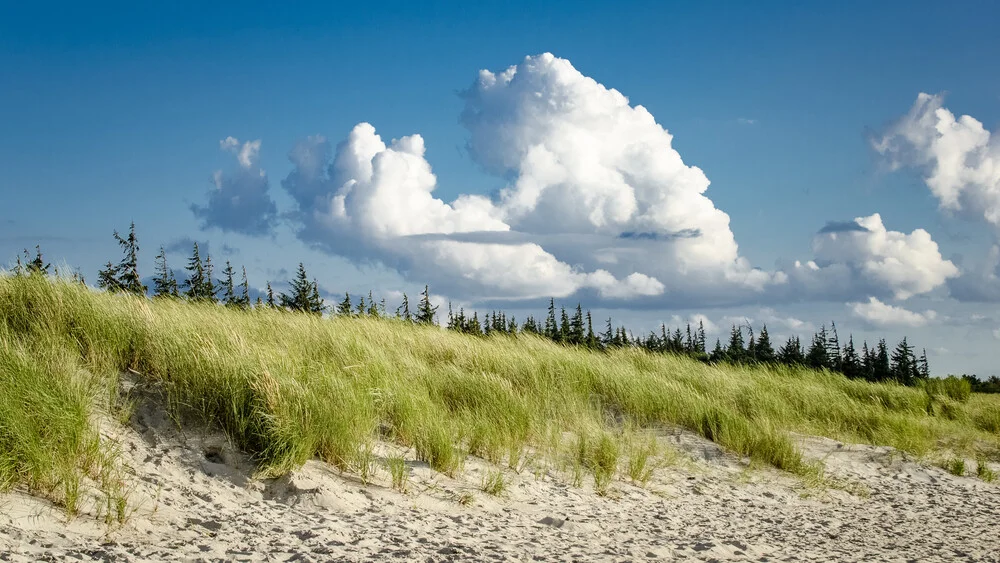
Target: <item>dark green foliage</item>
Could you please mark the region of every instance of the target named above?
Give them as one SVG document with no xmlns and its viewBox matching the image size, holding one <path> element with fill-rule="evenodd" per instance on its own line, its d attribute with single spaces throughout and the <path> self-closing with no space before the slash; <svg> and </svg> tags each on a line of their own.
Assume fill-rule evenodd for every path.
<svg viewBox="0 0 1000 563">
<path fill-rule="evenodd" d="M 132 221 L 128 236 L 124 238 L 116 231 L 114 231 L 114 237 L 123 250 L 124 256 L 122 260 L 119 264 L 116 272 L 119 285 L 122 291 L 128 292 L 140 295 L 145 295 L 147 288 L 141 282 L 138 270 L 138 256 L 139 248 L 135 231 L 135 225 Z"/>
<path fill-rule="evenodd" d="M 184 283 L 186 296 L 193 301 L 204 301 L 215 302 L 215 294 L 214 285 L 211 280 L 211 271 L 202 260 L 197 242 L 193 246 L 192 255 L 188 262 L 186 269 L 190 274 Z"/>
<path fill-rule="evenodd" d="M 336 312 L 338 315 L 345 316 L 352 316 L 352 305 L 349 293 L 345 293 L 345 298 L 337 305 Z"/>
<path fill-rule="evenodd" d="M 425 284 L 425 289 L 421 294 L 422 297 L 418 307 L 416 318 L 416 323 L 427 324 L 433 324 L 435 315 L 438 307 L 431 305 L 429 295 L 429 287 Z"/>
<path fill-rule="evenodd" d="M 34 258 L 29 260 L 29 255 L 27 249 L 24 250 L 25 262 L 25 268 L 29 276 L 30 275 L 48 275 L 51 264 L 45 262 L 42 257 L 42 253 L 40 249 L 40 245 L 36 245 L 36 254 Z"/>
<path fill-rule="evenodd" d="M 806 354 L 805 362 L 807 366 L 816 369 L 831 369 L 832 365 L 828 351 L 828 341 L 827 332 L 824 325 L 819 333 L 815 334 L 811 345 Z"/>
<path fill-rule="evenodd" d="M 295 311 L 317 314 L 322 314 L 325 308 L 323 301 L 319 294 L 318 285 L 315 280 L 310 283 L 303 263 L 300 263 L 298 269 L 296 277 L 290 284 L 290 293 L 286 294 L 282 293 L 279 298 L 282 307 Z"/>
<path fill-rule="evenodd" d="M 770 340 L 769 334 L 766 325 L 763 325 L 754 350 L 754 354 L 756 361 L 763 363 L 772 363 L 776 361 L 776 355 Z"/>
<path fill-rule="evenodd" d="M 275 299 L 272 287 L 269 280 L 266 285 L 267 298 L 266 305 L 271 308 L 276 308 L 277 305 Z"/>
<path fill-rule="evenodd" d="M 222 302 L 228 306 L 237 306 L 237 301 L 235 289 L 235 272 L 232 267 L 231 263 L 228 259 L 226 262 L 226 267 L 223 272 L 222 291 Z"/>
<path fill-rule="evenodd" d="M 404 292 L 402 303 L 398 309 L 397 307 L 396 314 L 397 318 L 399 318 L 407 322 L 411 322 L 413 321 L 409 306 L 408 296 Z M 451 307 L 449 302 L 449 317 L 451 317 L 450 307 Z"/>
<path fill-rule="evenodd" d="M 805 357 L 802 350 L 801 343 L 798 337 L 790 337 L 786 342 L 779 350 L 777 354 L 777 359 L 783 364 L 792 366 L 805 364 Z"/>
<path fill-rule="evenodd" d="M 168 267 L 163 246 L 161 246 L 159 254 L 155 257 L 156 274 L 153 280 L 154 284 L 154 296 L 171 297 L 179 297 L 178 285 L 173 273 Z"/>
</svg>

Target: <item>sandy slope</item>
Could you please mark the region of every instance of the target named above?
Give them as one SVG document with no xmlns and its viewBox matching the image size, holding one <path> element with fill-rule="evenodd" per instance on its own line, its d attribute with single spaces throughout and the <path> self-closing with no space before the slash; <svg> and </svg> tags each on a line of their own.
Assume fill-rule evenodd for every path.
<svg viewBox="0 0 1000 563">
<path fill-rule="evenodd" d="M 126 527 L 109 532 L 104 524 L 87 515 L 66 523 L 60 512 L 31 497 L 19 494 L 0 495 L 0 560 L 117 560 L 140 561 L 184 560 L 353 561 L 369 560 L 628 561 L 657 560 L 856 561 L 1000 561 L 1000 487 L 968 477 L 955 477 L 938 468 L 916 463 L 887 448 L 842 445 L 822 438 L 801 438 L 808 456 L 825 460 L 828 474 L 842 480 L 842 488 L 809 487 L 799 479 L 770 469 L 747 470 L 742 462 L 702 439 L 681 431 L 661 439 L 681 452 L 678 462 L 659 470 L 645 488 L 617 482 L 611 499 L 595 495 L 588 480 L 582 488 L 570 487 L 567 474 L 506 472 L 511 484 L 505 498 L 490 497 L 478 489 L 488 465 L 471 459 L 458 481 L 411 462 L 409 493 L 391 490 L 388 475 L 382 470 L 369 486 L 313 461 L 295 475 L 267 483 L 250 479 L 250 465 L 217 434 L 181 433 L 152 408 L 137 413 L 134 430 L 116 430 L 137 483 L 132 500 L 139 505 Z M 474 495 L 471 505 L 458 503 L 464 492 Z"/>
</svg>

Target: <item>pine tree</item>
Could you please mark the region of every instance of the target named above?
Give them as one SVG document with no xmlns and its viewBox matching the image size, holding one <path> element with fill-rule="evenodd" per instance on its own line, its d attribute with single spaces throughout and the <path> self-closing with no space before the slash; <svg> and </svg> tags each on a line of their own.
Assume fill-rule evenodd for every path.
<svg viewBox="0 0 1000 563">
<path fill-rule="evenodd" d="M 886 381 L 892 377 L 892 372 L 890 366 L 889 356 L 886 343 L 884 339 L 880 339 L 877 346 L 877 350 L 875 353 L 873 372 L 873 379 L 876 381 Z"/>
<path fill-rule="evenodd" d="M 592 319 L 591 312 L 588 310 L 586 314 L 587 330 L 585 341 L 585 346 L 590 349 L 598 349 L 598 342 L 596 337 L 593 331 L 592 323 Z"/>
<path fill-rule="evenodd" d="M 763 326 L 756 344 L 755 357 L 758 362 L 769 364 L 775 362 L 776 358 L 774 350 L 772 346 L 766 324 L 763 325 Z"/>
<path fill-rule="evenodd" d="M 875 365 L 876 361 L 874 351 L 869 349 L 866 340 L 863 342 L 863 346 L 861 356 L 861 377 L 867 381 L 875 381 L 874 375 Z"/>
<path fill-rule="evenodd" d="M 271 285 L 269 280 L 266 285 L 267 297 L 266 305 L 270 308 L 276 308 L 277 304 L 275 300 L 274 293 Z"/>
<path fill-rule="evenodd" d="M 138 257 L 139 247 L 135 231 L 135 225 L 133 221 L 130 226 L 129 236 L 126 238 L 121 237 L 117 231 L 114 231 L 114 237 L 122 248 L 125 254 L 117 269 L 118 279 L 120 287 L 124 291 L 140 295 L 146 295 L 147 287 L 142 284 L 138 271 Z"/>
<path fill-rule="evenodd" d="M 819 333 L 814 334 L 812 343 L 806 354 L 806 365 L 815 369 L 828 369 L 832 368 L 828 352 L 828 341 L 827 332 L 824 325 Z"/>
<path fill-rule="evenodd" d="M 425 290 L 421 295 L 422 297 L 418 307 L 416 318 L 416 322 L 423 324 L 433 324 L 435 314 L 438 308 L 437 306 L 432 306 L 429 297 L 429 287 L 425 284 Z"/>
<path fill-rule="evenodd" d="M 155 257 L 156 273 L 154 280 L 154 296 L 164 296 L 175 297 L 179 296 L 177 282 L 172 272 L 168 267 L 166 259 L 164 247 L 161 245 L 159 254 Z"/>
<path fill-rule="evenodd" d="M 283 293 L 279 296 L 281 306 L 294 311 L 309 312 L 316 312 L 314 309 L 314 293 L 319 293 L 313 282 L 310 282 L 303 263 L 300 262 L 295 279 L 290 283 L 290 294 Z"/>
<path fill-rule="evenodd" d="M 890 371 L 894 379 L 904 385 L 911 385 L 914 381 L 914 366 L 915 364 L 912 347 L 907 343 L 905 336 L 899 343 L 892 354 Z"/>
<path fill-rule="evenodd" d="M 341 316 L 352 316 L 352 305 L 349 293 L 345 293 L 345 298 L 337 306 L 336 313 Z"/>
<path fill-rule="evenodd" d="M 561 307 L 560 323 L 557 342 L 566 343 L 569 341 L 571 330 L 569 318 L 564 307 Z"/>
<path fill-rule="evenodd" d="M 849 340 L 843 351 L 843 359 L 841 369 L 845 376 L 851 379 L 856 379 L 863 376 L 862 362 L 857 353 L 853 341 L 853 335 L 849 335 Z"/>
<path fill-rule="evenodd" d="M 191 300 L 202 300 L 206 298 L 204 265 L 200 257 L 199 248 L 196 241 L 193 246 L 193 253 L 186 268 L 192 274 L 185 280 L 186 294 Z"/>
<path fill-rule="evenodd" d="M 550 297 L 550 303 L 544 327 L 544 336 L 555 341 L 558 337 L 558 327 L 555 310 L 554 299 Z"/>
<path fill-rule="evenodd" d="M 699 327 L 697 332 L 696 347 L 696 352 L 702 354 L 706 354 L 706 338 L 703 320 L 699 320 Z"/>
<path fill-rule="evenodd" d="M 217 303 L 217 291 L 213 271 L 213 266 L 211 256 L 207 254 L 204 266 L 204 273 L 205 277 L 203 293 L 206 300 L 212 303 Z"/>
<path fill-rule="evenodd" d="M 122 289 L 117 276 L 117 268 L 109 261 L 104 268 L 98 271 L 98 279 L 97 283 L 98 287 L 113 292 L 121 291 Z M 20 268 L 17 272 L 21 272 Z"/>
<path fill-rule="evenodd" d="M 930 376 L 928 360 L 926 353 L 926 349 L 922 349 L 922 354 L 918 361 L 918 376 L 920 379 L 927 380 Z"/>
<path fill-rule="evenodd" d="M 606 332 L 602 334 L 601 338 L 603 346 L 608 347 L 612 345 L 614 341 L 614 334 L 612 326 L 612 319 L 609 317 L 607 320 Z"/>
<path fill-rule="evenodd" d="M 742 334 L 742 329 L 734 324 L 731 330 L 731 337 L 726 350 L 726 354 L 729 361 L 736 363 L 743 361 L 745 357 L 745 353 L 744 342 Z"/>
<path fill-rule="evenodd" d="M 409 322 L 413 321 L 409 307 L 408 297 L 404 292 L 402 303 L 399 309 L 397 309 L 397 316 L 400 316 L 404 321 Z M 450 309 L 450 303 L 449 306 Z"/>
<path fill-rule="evenodd" d="M 233 307 L 237 306 L 237 302 L 235 290 L 235 279 L 234 281 L 235 272 L 232 267 L 231 263 L 228 259 L 226 262 L 226 267 L 223 273 L 224 278 L 222 285 L 222 301 L 225 305 Z"/>
<path fill-rule="evenodd" d="M 685 343 L 684 350 L 687 354 L 691 354 L 695 349 L 695 344 L 694 337 L 692 333 L 690 322 L 688 322 L 686 326 L 686 338 Z"/>
<path fill-rule="evenodd" d="M 715 346 L 708 359 L 713 363 L 725 361 L 727 359 L 727 355 L 721 344 L 721 340 L 717 338 Z"/>
<path fill-rule="evenodd" d="M 805 358 L 801 346 L 800 340 L 796 337 L 789 337 L 784 345 L 778 350 L 778 360 L 783 364 L 791 366 L 805 365 Z"/>
<path fill-rule="evenodd" d="M 827 339 L 827 353 L 831 369 L 839 372 L 843 372 L 841 352 L 838 335 L 835 323 L 831 320 L 831 329 Z"/>
<path fill-rule="evenodd" d="M 372 291 L 369 291 L 369 301 L 368 312 L 367 310 L 368 315 L 375 318 L 379 318 L 379 312 L 377 304 L 374 299 Z"/>
<path fill-rule="evenodd" d="M 313 279 L 312 286 L 308 301 L 308 312 L 321 315 L 325 311 L 326 307 L 323 299 L 320 294 L 317 281 Z"/>
<path fill-rule="evenodd" d="M 470 321 L 466 332 L 478 336 L 482 336 L 482 328 L 478 319 L 478 315 L 475 311 Z M 419 313 L 417 322 L 420 323 L 425 321 L 420 320 Z M 432 320 L 427 322 L 433 322 Z"/>
<path fill-rule="evenodd" d="M 36 254 L 35 258 L 28 261 L 28 252 L 26 248 L 24 251 L 26 262 L 26 270 L 29 275 L 40 275 L 44 276 L 48 275 L 51 264 L 45 263 L 42 257 L 42 253 L 40 249 L 40 245 L 36 245 Z"/>
<path fill-rule="evenodd" d="M 239 308 L 248 309 L 250 306 L 250 301 L 248 280 L 245 266 L 243 266 L 242 271 L 241 292 L 237 299 Z M 261 300 L 258 296 L 258 302 Z"/>
</svg>

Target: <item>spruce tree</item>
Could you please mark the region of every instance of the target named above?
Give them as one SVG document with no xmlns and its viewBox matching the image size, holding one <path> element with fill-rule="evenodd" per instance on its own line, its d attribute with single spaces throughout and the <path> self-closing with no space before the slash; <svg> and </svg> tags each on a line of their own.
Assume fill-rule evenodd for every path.
<svg viewBox="0 0 1000 563">
<path fill-rule="evenodd" d="M 42 257 L 42 253 L 40 249 L 40 245 L 36 245 L 36 257 L 28 262 L 28 252 L 26 248 L 24 252 L 26 260 L 26 270 L 29 275 L 40 275 L 44 276 L 48 275 L 51 264 L 45 263 Z"/>
<path fill-rule="evenodd" d="M 117 273 L 117 269 L 109 260 L 104 268 L 98 271 L 98 277 L 97 286 L 111 292 L 117 292 L 122 290 L 121 286 L 118 280 Z"/>
<path fill-rule="evenodd" d="M 806 354 L 806 365 L 815 369 L 828 369 L 832 367 L 828 353 L 827 332 L 824 325 L 820 332 L 815 334 L 811 345 Z"/>
<path fill-rule="evenodd" d="M 801 343 L 798 337 L 789 337 L 784 345 L 778 350 L 778 359 L 782 364 L 790 366 L 805 365 L 805 358 L 801 347 Z"/>
<path fill-rule="evenodd" d="M 588 310 L 586 314 L 587 330 L 585 341 L 585 346 L 590 349 L 598 349 L 598 342 L 596 337 L 593 331 L 592 323 L 592 319 L 591 312 Z"/>
<path fill-rule="evenodd" d="M 922 354 L 918 361 L 918 377 L 926 381 L 930 376 L 928 360 L 926 353 L 926 349 L 922 349 Z"/>
<path fill-rule="evenodd" d="M 282 293 L 279 298 L 281 306 L 294 311 L 307 312 L 316 312 L 314 309 L 314 284 L 310 282 L 303 263 L 300 262 L 295 279 L 290 283 L 290 293 Z"/>
<path fill-rule="evenodd" d="M 250 301 L 248 280 L 245 265 L 242 268 L 242 280 L 240 285 L 241 291 L 238 297 L 238 305 L 240 308 L 247 309 L 250 307 Z M 258 303 L 260 300 L 259 295 L 258 297 Z"/>
<path fill-rule="evenodd" d="M 890 369 L 893 379 L 904 385 L 912 385 L 914 381 L 915 362 L 912 348 L 907 342 L 905 336 L 899 343 L 893 352 L 891 358 L 891 365 Z"/>
<path fill-rule="evenodd" d="M 839 372 L 843 372 L 841 352 L 838 335 L 835 323 L 831 320 L 831 329 L 827 338 L 827 353 L 831 369 Z"/>
<path fill-rule="evenodd" d="M 862 362 L 855 349 L 853 341 L 853 335 L 849 335 L 849 340 L 843 351 L 843 359 L 841 369 L 845 376 L 851 379 L 856 379 L 863 376 Z"/>
<path fill-rule="evenodd" d="M 723 348 L 721 344 L 721 340 L 717 338 L 715 346 L 713 350 L 709 356 L 709 360 L 714 363 L 725 361 L 727 358 L 726 352 Z"/>
<path fill-rule="evenodd" d="M 226 262 L 226 267 L 223 273 L 224 278 L 222 284 L 222 301 L 225 305 L 233 307 L 237 306 L 237 300 L 235 290 L 235 279 L 234 281 L 235 272 L 232 267 L 231 263 L 228 259 Z"/>
<path fill-rule="evenodd" d="M 418 307 L 416 318 L 416 322 L 423 324 L 433 324 L 437 306 L 432 306 L 429 297 L 429 287 L 425 284 L 425 289 L 421 295 L 422 297 Z"/>
<path fill-rule="evenodd" d="M 196 241 L 193 246 L 193 252 L 186 268 L 191 273 L 185 281 L 186 295 L 193 300 L 202 300 L 206 298 L 205 293 L 205 277 L 204 266 L 200 256 L 198 244 Z"/>
<path fill-rule="evenodd" d="M 889 355 L 886 343 L 884 339 L 880 339 L 877 346 L 877 351 L 875 352 L 873 372 L 873 379 L 876 381 L 884 381 L 889 380 L 892 376 L 892 372 L 890 366 Z"/>
<path fill-rule="evenodd" d="M 268 281 L 266 285 L 267 297 L 266 305 L 270 308 L 276 308 L 277 304 L 275 300 L 273 289 L 269 281 Z"/>
<path fill-rule="evenodd" d="M 558 336 L 558 326 L 556 316 L 556 310 L 554 304 L 554 299 L 550 297 L 550 303 L 544 326 L 544 336 L 552 340 L 557 340 Z"/>
<path fill-rule="evenodd" d="M 309 296 L 308 307 L 308 312 L 321 315 L 325 311 L 326 307 L 318 289 L 318 282 L 314 279 L 312 283 L 312 288 Z"/>
<path fill-rule="evenodd" d="M 138 271 L 138 257 L 139 247 L 135 231 L 135 225 L 132 221 L 128 235 L 125 239 L 116 231 L 114 231 L 114 237 L 123 249 L 124 256 L 118 267 L 117 271 L 119 284 L 122 290 L 128 292 L 140 295 L 146 295 L 147 287 L 142 284 Z"/>
<path fill-rule="evenodd" d="M 369 317 L 379 318 L 379 312 L 377 303 L 374 298 L 371 289 L 369 292 L 369 303 L 367 313 Z"/>
<path fill-rule="evenodd" d="M 696 347 L 696 352 L 702 354 L 706 354 L 706 337 L 703 320 L 699 320 L 699 327 L 697 332 Z"/>
<path fill-rule="evenodd" d="M 211 256 L 207 254 L 204 266 L 204 275 L 205 275 L 203 292 L 205 300 L 212 303 L 217 303 L 217 291 L 213 273 L 213 266 Z"/>
<path fill-rule="evenodd" d="M 401 316 L 402 320 L 409 322 L 413 321 L 409 307 L 408 297 L 407 297 L 406 293 L 403 293 L 403 298 L 402 303 L 399 309 L 397 309 L 397 316 Z"/>
<path fill-rule="evenodd" d="M 743 361 L 745 357 L 745 352 L 743 336 L 741 327 L 737 327 L 734 323 L 732 326 L 730 340 L 726 350 L 726 354 L 729 361 L 736 363 Z"/>
<path fill-rule="evenodd" d="M 352 305 L 351 300 L 349 294 L 345 292 L 345 298 L 338 304 L 336 309 L 336 313 L 341 316 L 352 316 Z"/>
<path fill-rule="evenodd" d="M 172 272 L 168 267 L 166 259 L 164 247 L 161 245 L 159 254 L 155 257 L 156 274 L 154 278 L 154 296 L 164 296 L 175 297 L 179 296 L 177 282 Z"/>
<path fill-rule="evenodd" d="M 772 346 L 766 324 L 763 324 L 759 337 L 756 344 L 755 355 L 756 361 L 767 364 L 773 363 L 776 359 L 774 350 Z"/>
<path fill-rule="evenodd" d="M 569 341 L 571 330 L 569 318 L 564 307 L 561 307 L 560 323 L 559 328 L 557 342 L 566 343 Z"/>
</svg>

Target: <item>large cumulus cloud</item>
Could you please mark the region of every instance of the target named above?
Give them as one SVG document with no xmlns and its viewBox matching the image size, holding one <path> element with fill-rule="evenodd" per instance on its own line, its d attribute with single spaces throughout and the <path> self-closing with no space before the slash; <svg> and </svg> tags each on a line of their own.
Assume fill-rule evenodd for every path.
<svg viewBox="0 0 1000 563">
<path fill-rule="evenodd" d="M 957 117 L 943 105 L 943 96 L 920 93 L 910 111 L 874 142 L 875 149 L 888 158 L 894 169 L 903 166 L 914 166 L 925 170 L 925 181 L 943 209 L 956 212 L 963 211 L 980 218 L 1000 230 L 1000 141 L 976 119 L 968 115 Z"/>
<path fill-rule="evenodd" d="M 959 274 L 958 268 L 950 261 L 943 258 L 936 243 L 927 231 L 918 228 L 909 234 L 887 230 L 880 215 L 876 213 L 866 217 L 857 217 L 852 222 L 830 224 L 819 232 L 813 240 L 814 259 L 804 263 L 796 262 L 789 272 L 797 290 L 814 297 L 819 296 L 853 298 L 860 293 L 868 292 L 903 300 L 934 290 Z"/>
<path fill-rule="evenodd" d="M 508 182 L 496 199 L 466 194 L 447 204 L 433 195 L 437 180 L 424 156 L 424 140 L 416 134 L 385 143 L 370 124 L 360 123 L 334 151 L 324 137 L 307 138 L 289 154 L 295 168 L 282 184 L 297 203 L 301 238 L 329 251 L 372 257 L 446 287 L 479 296 L 512 297 L 564 296 L 586 289 L 608 299 L 633 297 L 756 294 L 785 277 L 754 269 L 740 256 L 727 216 L 704 194 L 710 182 L 699 168 L 686 165 L 671 145 L 672 137 L 642 106 L 631 106 L 623 95 L 581 74 L 567 61 L 545 53 L 499 73 L 483 71 L 463 96 L 467 105 L 460 119 L 470 132 L 469 153 L 487 171 Z"/>
</svg>

